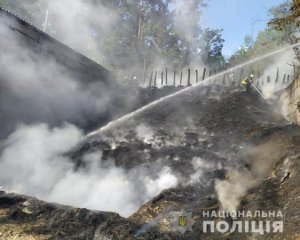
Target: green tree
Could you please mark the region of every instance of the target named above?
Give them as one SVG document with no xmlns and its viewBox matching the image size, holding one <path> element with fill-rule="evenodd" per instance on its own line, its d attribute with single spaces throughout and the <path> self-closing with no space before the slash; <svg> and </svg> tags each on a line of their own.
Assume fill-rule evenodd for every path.
<svg viewBox="0 0 300 240">
<path fill-rule="evenodd" d="M 211 68 L 216 69 L 220 69 L 224 67 L 225 61 L 224 57 L 222 53 L 224 41 L 225 41 L 222 37 L 221 32 L 222 34 L 222 30 L 216 30 L 208 29 L 208 28 L 203 31 L 201 38 L 201 51 L 202 59 L 204 63 L 205 64 Z"/>
<path fill-rule="evenodd" d="M 299 42 L 300 18 L 300 0 L 292 0 L 294 1 L 284 3 L 277 7 L 272 9 L 271 10 L 273 17 L 269 23 L 269 26 L 282 33 L 282 38 L 287 42 L 294 45 L 295 44 Z M 300 60 L 300 48 L 297 46 L 293 48 L 293 49 L 299 64 Z M 297 74 L 299 74 L 299 70 L 296 70 Z"/>
<path fill-rule="evenodd" d="M 271 25 L 275 26 L 276 29 L 281 31 L 285 31 L 286 27 L 295 26 L 299 28 L 300 26 L 300 0 L 292 0 L 291 2 L 287 2 L 283 4 L 276 8 L 272 9 L 274 17 L 273 18 L 269 23 Z"/>
</svg>

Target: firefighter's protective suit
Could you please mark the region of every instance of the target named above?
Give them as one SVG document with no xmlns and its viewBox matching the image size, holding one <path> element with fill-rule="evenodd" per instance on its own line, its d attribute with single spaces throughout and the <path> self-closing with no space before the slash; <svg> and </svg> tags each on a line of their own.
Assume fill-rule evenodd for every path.
<svg viewBox="0 0 300 240">
<path fill-rule="evenodd" d="M 249 92 L 251 89 L 251 85 L 253 82 L 253 75 L 251 74 L 250 76 L 245 78 L 241 80 L 241 85 L 243 93 L 244 92 Z"/>
</svg>

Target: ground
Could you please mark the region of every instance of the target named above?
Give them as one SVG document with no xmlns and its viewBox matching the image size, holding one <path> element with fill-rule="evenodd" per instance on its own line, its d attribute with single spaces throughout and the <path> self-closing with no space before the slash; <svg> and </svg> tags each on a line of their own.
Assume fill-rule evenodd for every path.
<svg viewBox="0 0 300 240">
<path fill-rule="evenodd" d="M 103 160 L 115 159 L 115 165 L 124 167 L 127 171 L 141 165 L 146 167 L 159 160 L 164 166 L 168 166 L 179 176 L 180 182 L 175 188 L 166 190 L 148 202 L 142 205 L 139 210 L 128 218 L 124 218 L 115 213 L 107 213 L 75 208 L 43 202 L 34 198 L 1 192 L 0 197 L 0 239 L 173 239 L 300 239 L 300 190 L 299 186 L 300 174 L 300 127 L 291 124 L 280 114 L 278 106 L 271 102 L 266 102 L 253 92 L 246 94 L 235 88 L 226 88 L 219 86 L 194 88 L 151 107 L 113 128 L 91 137 L 67 154 L 72 158 L 78 168 L 84 168 L 83 155 L 98 150 L 103 152 Z M 262 235 L 255 233 L 232 233 L 228 234 L 212 233 L 203 233 L 203 211 L 221 210 L 227 203 L 229 207 L 236 201 L 238 210 L 258 210 L 283 211 L 284 233 L 270 233 Z M 193 221 L 191 228 L 183 234 L 171 225 L 170 214 L 182 211 L 182 209 L 191 214 Z M 142 125 L 151 130 L 151 136 L 147 139 L 137 136 L 136 126 Z M 221 196 L 223 187 L 230 187 Z M 219 192 L 216 186 L 222 186 Z M 259 220 L 258 216 L 251 219 Z M 226 203 L 228 198 L 233 200 Z M 217 217 L 216 222 L 222 220 Z"/>
</svg>

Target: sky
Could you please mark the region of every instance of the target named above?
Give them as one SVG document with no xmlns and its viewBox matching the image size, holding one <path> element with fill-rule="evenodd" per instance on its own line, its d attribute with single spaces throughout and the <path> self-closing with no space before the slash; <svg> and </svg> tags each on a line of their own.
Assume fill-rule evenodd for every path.
<svg viewBox="0 0 300 240">
<path fill-rule="evenodd" d="M 256 37 L 259 31 L 263 30 L 266 27 L 269 16 L 268 15 L 268 11 L 272 6 L 276 6 L 286 1 L 284 0 L 208 0 L 208 6 L 203 11 L 201 23 L 203 27 L 208 27 L 214 29 L 223 29 L 223 37 L 225 41 L 223 50 L 223 54 L 228 57 L 233 53 L 243 44 L 245 36 L 248 34 L 251 36 Z"/>
</svg>

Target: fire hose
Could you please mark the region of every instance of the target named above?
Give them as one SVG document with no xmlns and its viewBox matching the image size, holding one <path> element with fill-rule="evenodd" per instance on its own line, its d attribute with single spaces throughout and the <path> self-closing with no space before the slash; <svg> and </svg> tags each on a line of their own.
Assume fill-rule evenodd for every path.
<svg viewBox="0 0 300 240">
<path fill-rule="evenodd" d="M 252 83 L 251 84 L 254 88 L 263 98 L 263 99 L 267 101 L 266 97 L 265 97 L 261 91 Z"/>
</svg>

